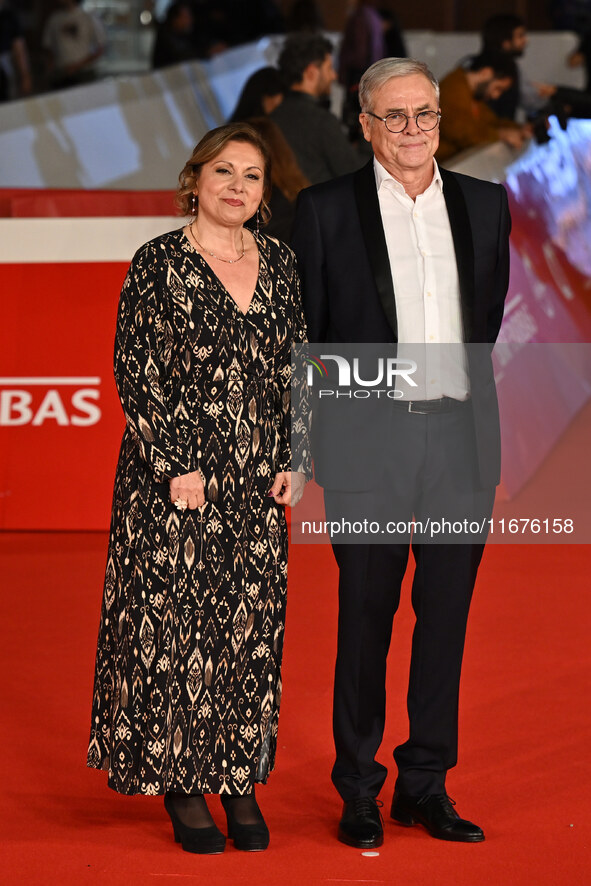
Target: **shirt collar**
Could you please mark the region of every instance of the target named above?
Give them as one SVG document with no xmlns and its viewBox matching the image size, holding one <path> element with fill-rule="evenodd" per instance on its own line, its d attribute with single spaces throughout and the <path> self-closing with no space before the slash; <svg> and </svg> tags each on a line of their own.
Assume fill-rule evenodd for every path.
<svg viewBox="0 0 591 886">
<path fill-rule="evenodd" d="M 377 191 L 379 192 L 383 183 L 387 181 L 392 182 L 394 191 L 402 194 L 406 193 L 402 184 L 393 177 L 374 156 L 373 163 Z M 434 172 L 432 181 L 428 188 L 430 188 L 436 183 L 442 191 L 443 184 L 439 168 L 437 162 L 433 159 L 434 168 Z"/>
</svg>

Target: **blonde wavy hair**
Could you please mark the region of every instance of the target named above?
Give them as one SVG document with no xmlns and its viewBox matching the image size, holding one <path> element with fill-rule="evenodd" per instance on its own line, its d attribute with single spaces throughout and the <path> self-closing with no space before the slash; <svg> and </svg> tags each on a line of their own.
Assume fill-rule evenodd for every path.
<svg viewBox="0 0 591 886">
<path fill-rule="evenodd" d="M 262 225 L 267 223 L 271 216 L 269 205 L 272 184 L 271 173 L 271 156 L 266 142 L 256 129 L 245 123 L 230 123 L 211 130 L 203 136 L 179 175 L 179 184 L 174 202 L 183 215 L 192 215 L 193 194 L 203 165 L 215 159 L 230 141 L 247 142 L 258 150 L 263 159 L 263 196 L 259 207 Z"/>
</svg>

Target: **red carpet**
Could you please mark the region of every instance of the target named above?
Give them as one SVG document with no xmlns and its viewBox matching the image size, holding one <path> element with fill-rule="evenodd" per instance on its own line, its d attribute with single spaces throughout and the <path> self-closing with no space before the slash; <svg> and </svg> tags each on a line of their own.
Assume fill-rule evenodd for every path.
<svg viewBox="0 0 591 886">
<path fill-rule="evenodd" d="M 584 546 L 488 547 L 482 567 L 470 624 L 462 690 L 460 763 L 447 782 L 461 813 L 483 825 L 488 839 L 480 845 L 448 844 L 432 839 L 420 828 L 406 830 L 386 819 L 385 843 L 377 857 L 368 857 L 335 841 L 340 805 L 329 779 L 332 756 L 330 728 L 331 684 L 335 642 L 335 570 L 329 548 L 293 546 L 284 675 L 285 679 L 277 770 L 259 794 L 273 837 L 267 853 L 246 855 L 229 847 L 223 857 L 193 857 L 176 846 L 159 798 L 125 798 L 108 791 L 104 774 L 84 768 L 94 652 L 106 542 L 105 534 L 23 534 L 0 535 L 4 592 L 2 606 L 2 872 L 8 884 L 132 884 L 198 882 L 217 884 L 337 884 L 341 883 L 454 884 L 547 884 L 553 886 L 585 882 L 590 872 L 589 850 L 591 714 L 588 706 L 591 663 L 588 549 Z M 404 695 L 412 621 L 407 590 L 394 633 L 389 680 L 389 718 L 381 759 L 388 765 L 391 749 L 405 734 Z M 384 812 L 388 812 L 394 773 L 383 790 Z M 218 801 L 213 812 L 222 825 Z"/>
</svg>

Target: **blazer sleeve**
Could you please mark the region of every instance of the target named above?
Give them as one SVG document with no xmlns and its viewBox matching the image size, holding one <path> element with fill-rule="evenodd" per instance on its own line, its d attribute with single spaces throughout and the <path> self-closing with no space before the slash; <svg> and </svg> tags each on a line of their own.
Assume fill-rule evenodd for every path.
<svg viewBox="0 0 591 886">
<path fill-rule="evenodd" d="M 493 296 L 487 319 L 487 341 L 492 344 L 496 341 L 501 325 L 503 316 L 505 299 L 509 283 L 510 261 L 509 239 L 511 228 L 511 220 L 508 203 L 507 193 L 503 185 L 499 185 L 500 204 L 497 249 L 497 259 L 493 291 Z"/>
<path fill-rule="evenodd" d="M 302 289 L 302 301 L 308 334 L 308 341 L 313 342 L 326 342 L 329 325 L 329 306 L 326 282 L 326 273 L 323 240 L 316 208 L 310 192 L 304 189 L 299 194 L 293 231 L 291 245 L 296 255 Z"/>
</svg>

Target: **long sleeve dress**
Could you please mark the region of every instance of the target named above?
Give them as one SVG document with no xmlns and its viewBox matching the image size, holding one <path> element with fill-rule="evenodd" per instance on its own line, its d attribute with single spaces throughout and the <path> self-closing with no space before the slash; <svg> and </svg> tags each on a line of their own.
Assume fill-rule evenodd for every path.
<svg viewBox="0 0 591 886">
<path fill-rule="evenodd" d="M 302 427 L 290 429 L 290 345 L 306 338 L 293 253 L 282 243 L 259 234 L 259 275 L 252 302 L 244 314 L 180 229 L 147 243 L 133 258 L 119 301 L 115 354 L 115 375 L 126 423 L 115 479 L 111 527 L 97 652 L 88 766 L 109 771 L 108 785 L 120 793 L 247 793 L 273 769 L 281 692 L 281 666 L 287 581 L 287 534 L 284 508 L 267 495 L 277 472 L 294 469 L 309 472 L 309 455 Z M 202 508 L 180 512 L 170 503 L 168 479 L 199 469 L 204 477 L 206 503 Z M 298 440 L 292 461 L 292 442 Z"/>
</svg>

